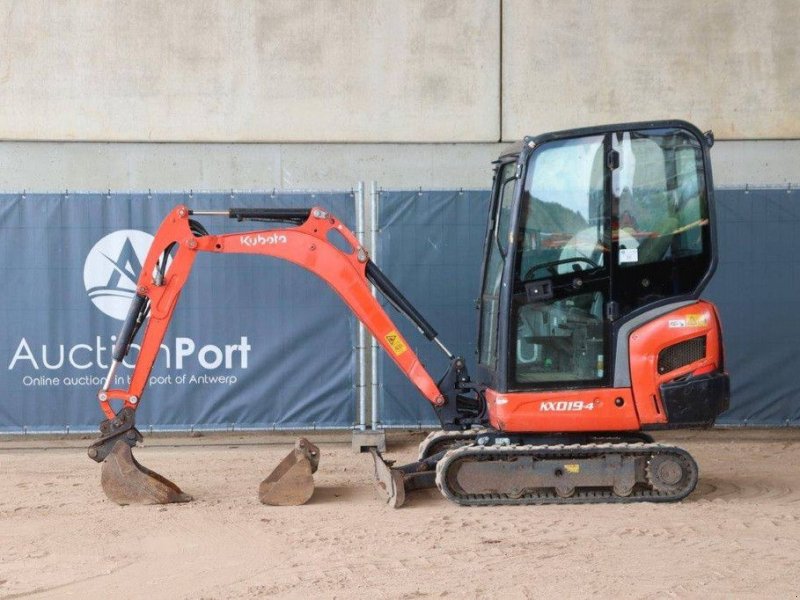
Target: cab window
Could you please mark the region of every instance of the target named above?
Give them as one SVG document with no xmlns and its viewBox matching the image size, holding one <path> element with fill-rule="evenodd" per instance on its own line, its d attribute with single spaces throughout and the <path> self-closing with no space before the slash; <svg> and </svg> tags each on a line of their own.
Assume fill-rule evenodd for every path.
<svg viewBox="0 0 800 600">
<path fill-rule="evenodd" d="M 510 241 L 510 223 L 512 206 L 516 184 L 514 177 L 516 170 L 516 162 L 509 162 L 499 167 L 495 191 L 496 197 L 494 204 L 495 213 L 491 219 L 492 227 L 489 238 L 483 285 L 481 295 L 481 317 L 479 335 L 479 363 L 487 366 L 492 369 L 496 367 L 499 299 L 504 261 Z"/>
</svg>

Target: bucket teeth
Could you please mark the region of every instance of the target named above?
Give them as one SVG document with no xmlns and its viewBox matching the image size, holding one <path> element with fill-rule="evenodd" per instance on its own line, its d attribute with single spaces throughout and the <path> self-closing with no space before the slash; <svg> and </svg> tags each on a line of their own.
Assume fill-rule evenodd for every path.
<svg viewBox="0 0 800 600">
<path fill-rule="evenodd" d="M 317 470 L 320 456 L 319 449 L 305 438 L 298 438 L 294 448 L 261 483 L 259 489 L 259 498 L 262 503 L 277 506 L 292 506 L 305 504 L 312 496 L 314 492 L 314 484 L 313 475 Z"/>
<path fill-rule="evenodd" d="M 101 484 L 106 496 L 112 501 L 120 505 L 139 504 L 162 504 L 188 502 L 193 498 L 182 492 L 178 486 L 169 480 L 139 464 L 133 456 L 130 445 L 123 440 L 119 440 L 114 445 L 111 451 L 102 463 Z"/>
</svg>

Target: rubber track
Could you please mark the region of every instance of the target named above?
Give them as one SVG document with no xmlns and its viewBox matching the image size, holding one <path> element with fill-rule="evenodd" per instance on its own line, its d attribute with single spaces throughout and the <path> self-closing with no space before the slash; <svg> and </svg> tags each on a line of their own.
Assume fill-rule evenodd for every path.
<svg viewBox="0 0 800 600">
<path fill-rule="evenodd" d="M 525 435 L 527 434 L 513 433 L 511 434 L 500 431 L 487 428 L 481 429 L 474 429 L 462 431 L 450 431 L 436 430 L 429 433 L 424 440 L 420 442 L 418 452 L 418 460 L 423 460 L 441 451 L 443 445 L 454 445 L 460 442 L 464 445 L 474 442 L 478 438 L 485 435 L 494 435 L 495 437 L 516 436 Z M 620 437 L 636 435 L 644 432 L 620 432 L 616 434 L 613 432 L 606 432 L 605 437 Z M 604 433 L 600 432 L 592 435 L 596 437 L 604 437 Z M 531 433 L 530 435 L 549 435 L 546 433 Z"/>
<path fill-rule="evenodd" d="M 473 446 L 462 447 L 449 451 L 437 465 L 436 485 L 445 497 L 458 504 L 468 506 L 621 503 L 648 502 L 675 502 L 684 498 L 694 490 L 698 477 L 698 469 L 695 461 L 686 451 L 678 447 L 659 444 L 632 443 L 602 444 L 526 446 L 495 446 L 491 447 Z M 674 493 L 665 493 L 650 489 L 634 489 L 630 496 L 617 496 L 611 490 L 583 489 L 577 488 L 574 495 L 568 498 L 562 498 L 551 489 L 534 490 L 517 499 L 501 493 L 483 494 L 464 494 L 451 489 L 446 484 L 446 472 L 458 462 L 471 459 L 500 461 L 522 456 L 535 456 L 542 459 L 560 459 L 569 460 L 591 458 L 592 454 L 598 457 L 610 453 L 619 453 L 628 456 L 645 456 L 649 458 L 657 454 L 671 454 L 680 457 L 682 463 L 689 466 L 691 472 L 684 488 Z M 647 484 L 637 483 L 637 488 Z"/>
</svg>

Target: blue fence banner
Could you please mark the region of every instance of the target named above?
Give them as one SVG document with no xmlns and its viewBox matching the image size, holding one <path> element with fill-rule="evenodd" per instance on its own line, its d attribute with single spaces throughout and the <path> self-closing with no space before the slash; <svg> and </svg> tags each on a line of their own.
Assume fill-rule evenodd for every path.
<svg viewBox="0 0 800 600">
<path fill-rule="evenodd" d="M 463 355 L 469 368 L 474 370 L 477 332 L 477 312 L 474 305 L 479 292 L 481 261 L 488 211 L 489 191 L 381 191 L 379 203 L 379 227 L 377 259 L 379 266 L 437 330 L 442 341 L 452 352 Z M 379 401 L 379 421 L 384 427 L 407 426 L 415 427 L 436 426 L 438 421 L 430 404 L 382 351 L 379 366 L 381 381 Z M 433 377 L 437 379 L 444 374 L 449 362 L 436 345 L 420 335 L 414 326 L 389 308 L 389 312 L 402 333 Z"/>
<path fill-rule="evenodd" d="M 323 206 L 353 228 L 355 217 L 352 193 L 112 194 L 0 194 L 0 246 L 4 258 L 0 270 L 7 291 L 0 307 L 0 386 L 0 433 L 92 431 L 103 417 L 95 398 L 108 366 L 111 348 L 135 288 L 135 281 L 154 232 L 172 207 L 182 202 L 198 210 L 221 210 L 231 207 L 290 207 Z M 200 254 L 182 295 L 136 418 L 141 429 L 271 429 L 351 427 L 355 420 L 355 317 L 325 283 L 296 265 L 261 256 Z M 800 333 L 800 272 L 794 248 L 800 236 L 800 205 L 796 193 L 778 189 L 728 190 L 716 191 L 720 265 L 704 296 L 718 305 L 724 329 L 725 361 L 732 380 L 732 406 L 717 422 L 727 425 L 800 426 L 800 356 L 793 350 Z M 441 340 L 474 368 L 479 280 L 489 198 L 489 191 L 381 191 L 377 263 L 439 332 Z M 385 427 L 434 427 L 437 422 L 433 409 L 382 351 L 378 362 L 381 380 L 378 421 Z M 446 370 L 448 359 L 388 305 L 396 324 L 435 379 Z M 199 217 L 209 230 L 215 233 L 268 228 L 267 224 Z M 123 385 L 131 370 L 118 370 L 116 385 Z"/>
<path fill-rule="evenodd" d="M 94 430 L 103 417 L 95 397 L 109 364 L 111 349 L 135 289 L 135 282 L 153 235 L 171 208 L 181 203 L 197 210 L 224 210 L 230 207 L 324 207 L 352 228 L 355 218 L 352 193 L 282 194 L 0 194 L 0 275 L 7 289 L 0 307 L 0 390 L 0 432 Z M 355 322 L 352 314 L 328 285 L 298 266 L 266 256 L 199 254 L 185 287 L 136 416 L 140 429 L 351 427 L 355 421 L 354 360 Z M 225 218 L 197 217 L 212 234 L 270 228 L 270 224 L 237 221 Z M 125 368 L 118 369 L 113 387 L 125 385 L 138 347 L 133 347 Z"/>
<path fill-rule="evenodd" d="M 800 242 L 800 193 L 777 189 L 741 190 L 716 191 L 719 253 L 719 267 L 704 295 L 719 307 L 722 324 L 726 368 L 730 374 L 732 387 L 731 409 L 718 419 L 719 424 L 744 425 L 800 426 L 800 355 L 796 349 L 800 333 L 800 264 L 797 259 Z"/>
</svg>

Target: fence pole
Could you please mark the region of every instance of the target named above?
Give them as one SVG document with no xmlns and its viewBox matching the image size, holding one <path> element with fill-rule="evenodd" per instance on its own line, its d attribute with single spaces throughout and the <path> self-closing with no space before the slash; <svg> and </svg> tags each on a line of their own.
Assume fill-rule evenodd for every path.
<svg viewBox="0 0 800 600">
<path fill-rule="evenodd" d="M 361 321 L 357 319 L 358 323 L 357 356 L 357 396 L 359 420 L 358 429 L 365 430 L 367 419 L 366 413 L 367 375 L 366 355 L 367 337 L 366 329 Z M 356 235 L 360 245 L 365 246 L 365 226 L 366 220 L 364 196 L 364 182 L 359 181 L 357 186 L 355 197 Z"/>
<path fill-rule="evenodd" d="M 371 365 L 371 409 L 372 429 L 375 430 L 379 428 L 380 421 L 378 404 L 379 396 L 379 372 L 378 368 L 379 352 L 379 348 L 377 340 L 372 335 L 370 357 Z M 370 249 L 372 260 L 377 263 L 378 232 L 379 196 L 377 182 L 371 181 L 370 206 L 370 218 L 371 222 L 370 233 Z M 377 298 L 377 292 L 373 286 L 372 291 L 373 297 Z"/>
</svg>

